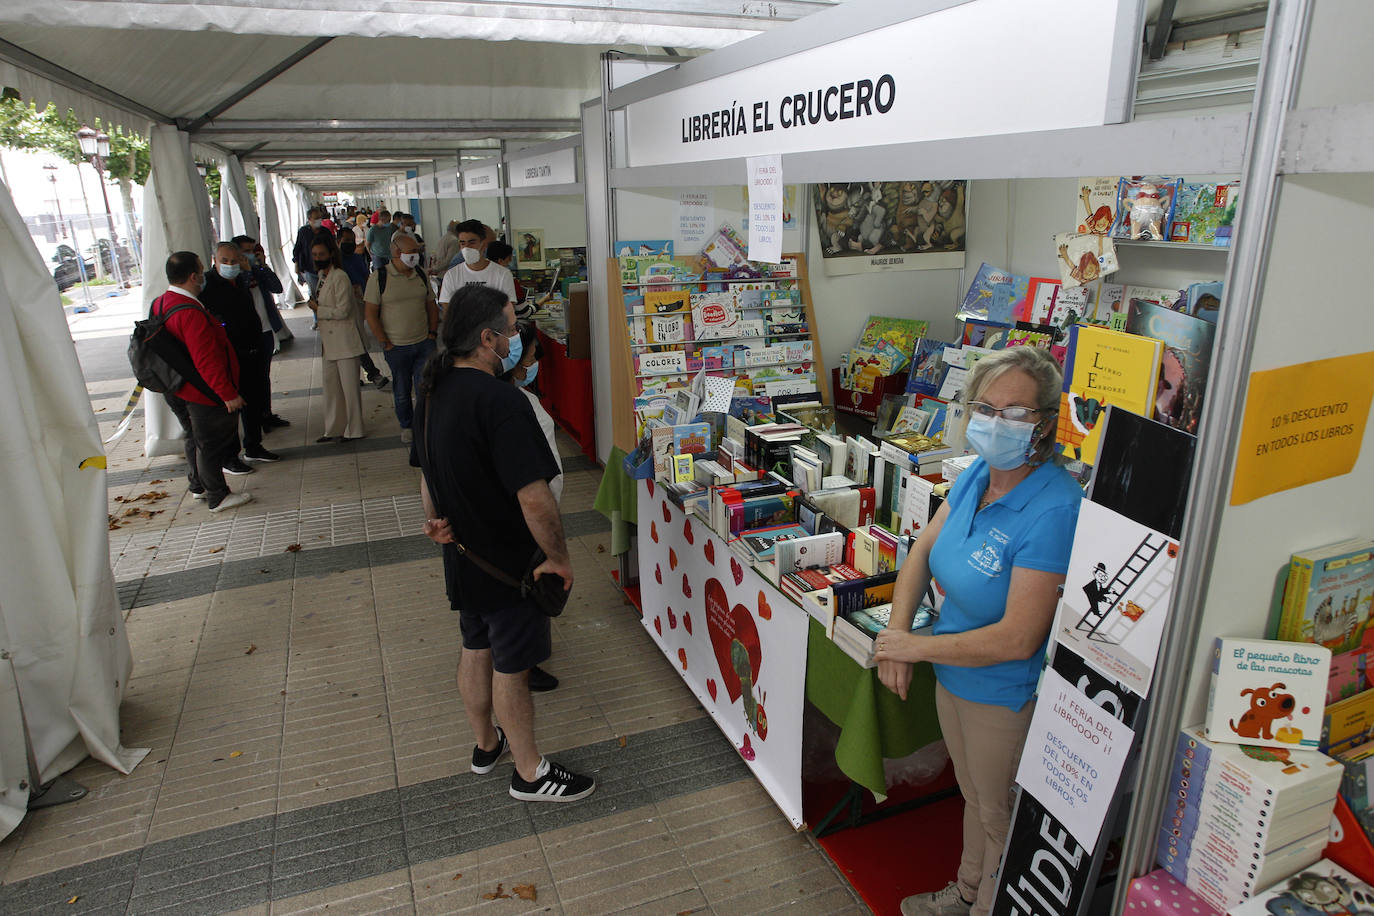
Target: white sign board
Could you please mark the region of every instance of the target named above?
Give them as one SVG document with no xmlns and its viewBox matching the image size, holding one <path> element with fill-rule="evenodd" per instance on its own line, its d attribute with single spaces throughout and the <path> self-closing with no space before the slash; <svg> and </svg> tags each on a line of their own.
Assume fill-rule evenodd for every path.
<svg viewBox="0 0 1374 916">
<path fill-rule="evenodd" d="M 686 517 L 650 480 L 638 484 L 638 546 L 644 613 L 642 622 L 650 636 L 794 827 L 802 826 L 801 749 L 809 616 L 754 570 L 741 562 L 729 546 L 698 519 Z"/>
<path fill-rule="evenodd" d="M 714 210 L 711 190 L 703 188 L 679 190 L 677 205 L 677 224 L 674 241 L 680 254 L 689 256 L 699 253 L 706 242 L 707 236 L 714 228 Z"/>
<path fill-rule="evenodd" d="M 420 195 L 420 179 L 416 178 L 407 179 L 406 186 L 406 196 L 410 198 L 418 198 Z"/>
<path fill-rule="evenodd" d="M 461 171 L 465 192 L 500 190 L 499 175 L 499 165 L 494 164 L 483 166 L 467 167 Z"/>
<path fill-rule="evenodd" d="M 451 173 L 441 173 L 438 177 L 438 196 L 442 198 L 455 198 L 459 196 L 459 180 L 456 172 Z"/>
<path fill-rule="evenodd" d="M 777 264 L 782 258 L 783 198 L 783 179 L 781 155 L 749 157 L 747 165 L 749 214 L 748 256 L 751 261 Z"/>
<path fill-rule="evenodd" d="M 1065 825 L 1086 851 L 1094 850 L 1135 733 L 1052 668 L 1045 671 L 1015 781 Z"/>
<path fill-rule="evenodd" d="M 1117 24 L 1123 0 L 1060 0 L 1050 5 L 1019 0 L 976 0 L 707 80 L 626 106 L 629 166 L 647 166 L 769 154 L 866 147 L 888 144 L 1094 126 L 1105 123 Z"/>
<path fill-rule="evenodd" d="M 576 182 L 576 149 L 571 147 L 525 158 L 512 158 L 507 164 L 509 187 L 514 188 L 534 187 L 547 185 L 568 184 Z"/>
</svg>

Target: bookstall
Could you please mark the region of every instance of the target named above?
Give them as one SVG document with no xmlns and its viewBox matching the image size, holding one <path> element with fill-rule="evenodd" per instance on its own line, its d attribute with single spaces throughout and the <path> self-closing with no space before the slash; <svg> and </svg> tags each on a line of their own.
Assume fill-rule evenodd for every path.
<svg viewBox="0 0 1374 916">
<path fill-rule="evenodd" d="M 1019 66 L 998 38 L 1015 20 L 1003 3 L 934 3 L 911 8 L 860 2 L 623 85 L 607 70 L 603 100 L 583 113 L 607 144 L 588 153 L 589 238 L 594 252 L 649 233 L 617 231 L 624 194 L 643 188 L 701 188 L 749 178 L 751 156 L 777 156 L 783 182 L 811 185 L 817 224 L 799 249 L 814 281 L 825 246 L 825 189 L 843 182 L 855 216 L 895 200 L 875 183 L 965 182 L 965 270 L 938 267 L 907 285 L 921 292 L 883 299 L 869 276 L 838 280 L 808 303 L 817 363 L 848 382 L 856 372 L 849 350 L 870 314 L 923 320 L 949 371 L 981 346 L 1044 345 L 1064 357 L 1067 382 L 1059 438 L 1088 486 L 1045 678 L 1081 692 L 1098 726 L 1108 721 L 1126 760 L 1066 804 L 1024 787 L 1030 778 L 1066 776 L 1043 746 L 1064 739 L 1047 714 L 1068 696 L 1040 694 L 994 912 L 1121 912 L 1169 853 L 1171 779 L 1176 753 L 1211 746 L 1182 730 L 1203 721 L 1217 637 L 1277 637 L 1290 553 L 1369 532 L 1368 466 L 1360 458 L 1374 377 L 1353 279 L 1336 281 L 1338 334 L 1311 322 L 1311 263 L 1358 263 L 1361 232 L 1319 242 L 1312 225 L 1359 225 L 1374 197 L 1369 178 L 1370 86 L 1340 68 L 1362 57 L 1355 35 L 1368 34 L 1371 13 L 1353 3 L 1271 4 L 1253 109 L 1132 120 L 1138 22 L 1111 3 L 1114 27 L 1068 13 L 1049 34 L 1101 97 L 1066 104 L 1056 73 L 1018 71 L 1026 105 L 1002 103 L 970 124 L 940 105 L 888 124 L 818 122 L 813 130 L 768 130 L 810 90 L 822 111 L 829 76 L 837 106 L 847 78 L 913 27 L 927 49 L 970 27 L 993 60 L 960 61 L 988 93 Z M 802 647 L 801 624 L 843 649 L 842 624 L 788 599 L 763 563 L 743 564 L 739 534 L 713 513 L 737 482 L 744 456 L 715 450 L 700 479 L 639 483 L 639 563 L 644 625 L 794 823 L 792 736 L 797 691 L 809 694 L 815 643 Z M 1310 864 L 1323 851 L 1335 785 L 1324 777 L 1289 793 L 1290 833 L 1269 838 L 1274 855 L 1199 898 L 1217 911 Z M 602 406 L 620 449 L 638 445 L 634 360 L 619 262 L 592 261 L 593 298 L 605 302 L 609 349 L 600 359 L 614 381 Z M 1133 401 L 1096 392 L 1083 369 L 1127 336 L 1139 374 Z M 1318 619 L 1348 653 L 1368 619 L 1370 590 L 1345 594 Z M 822 428 L 784 462 L 798 507 L 811 503 L 803 465 L 829 433 Z M 926 396 L 922 346 L 910 355 L 905 406 L 921 413 Z M 1282 762 L 1317 740 L 1312 724 L 1291 723 L 1272 759 Z M 928 503 L 919 457 L 896 486 Z M 901 513 L 861 532 L 880 544 L 909 520 Z M 1078 598 L 1104 568 L 1106 605 Z M 1362 655 L 1329 669 L 1364 685 Z M 1084 70 L 1083 47 L 1105 49 L 1100 71 Z M 1196 204 L 1208 194 L 1229 217 L 1215 221 Z M 1092 236 L 1106 204 L 1108 252 Z M 1211 881 L 1194 861 L 1186 891 Z M 1108 205 L 1094 178 L 1107 175 L 1116 193 Z M 817 385 L 817 401 L 838 409 L 842 399 Z M 1290 638 L 1321 642 L 1299 619 Z M 763 427 L 742 436 L 754 450 L 768 437 Z M 953 95 L 950 110 L 979 107 Z M 1109 848 L 1118 873 L 1102 875 Z"/>
</svg>

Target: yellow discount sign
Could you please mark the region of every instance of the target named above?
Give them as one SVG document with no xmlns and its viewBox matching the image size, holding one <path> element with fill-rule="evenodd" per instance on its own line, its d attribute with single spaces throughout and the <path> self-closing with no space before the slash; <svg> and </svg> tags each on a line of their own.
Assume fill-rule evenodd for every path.
<svg viewBox="0 0 1374 916">
<path fill-rule="evenodd" d="M 1349 473 L 1358 459 L 1374 392 L 1374 351 L 1251 373 L 1230 504 L 1242 504 L 1269 494 Z"/>
</svg>

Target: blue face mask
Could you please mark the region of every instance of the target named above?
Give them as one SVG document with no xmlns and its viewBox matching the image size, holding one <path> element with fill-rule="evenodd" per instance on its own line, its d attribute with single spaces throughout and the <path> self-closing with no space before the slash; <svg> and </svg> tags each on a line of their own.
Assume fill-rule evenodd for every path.
<svg viewBox="0 0 1374 916">
<path fill-rule="evenodd" d="M 1001 470 L 1011 470 L 1022 466 L 1028 461 L 1035 424 L 1022 421 L 1012 421 L 999 417 L 991 417 L 975 414 L 968 423 L 967 438 L 969 444 L 991 467 Z"/>
<path fill-rule="evenodd" d="M 517 379 L 517 384 L 521 387 L 525 387 L 531 384 L 535 379 L 538 373 L 539 365 L 537 362 L 526 368 L 526 376 L 522 379 Z"/>
<path fill-rule="evenodd" d="M 239 276 L 241 269 L 239 265 L 235 264 L 228 265 L 222 264 L 218 264 L 217 269 L 218 273 L 225 279 L 230 281 L 234 280 Z"/>
<path fill-rule="evenodd" d="M 501 358 L 501 370 L 503 374 L 511 371 L 518 365 L 523 353 L 523 342 L 518 331 L 517 333 L 508 338 L 509 346 L 508 354 Z"/>
</svg>

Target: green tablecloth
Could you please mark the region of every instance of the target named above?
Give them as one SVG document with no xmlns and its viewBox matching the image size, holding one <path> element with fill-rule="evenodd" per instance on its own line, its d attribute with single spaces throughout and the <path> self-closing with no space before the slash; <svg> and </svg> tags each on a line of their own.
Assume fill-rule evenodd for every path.
<svg viewBox="0 0 1374 916">
<path fill-rule="evenodd" d="M 594 503 L 594 508 L 606 517 L 612 525 L 611 550 L 612 555 L 619 555 L 629 550 L 631 526 L 637 524 L 637 482 L 625 473 L 623 463 L 627 453 L 613 446 L 604 468 L 603 475 Z"/>
<path fill-rule="evenodd" d="M 809 622 L 806 682 L 806 698 L 842 730 L 834 755 L 841 770 L 855 782 L 869 789 L 881 801 L 887 793 L 882 759 L 903 757 L 942 738 L 934 703 L 935 676 L 929 663 L 917 664 L 906 702 L 901 700 L 881 683 L 875 670 L 861 667 L 826 637 L 823 627 L 813 618 Z"/>
</svg>

